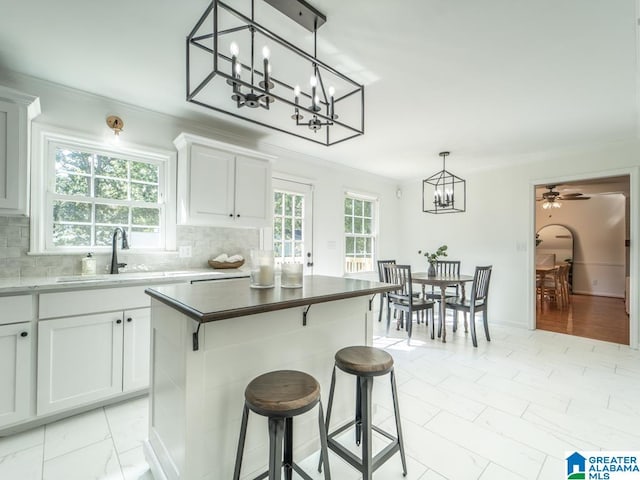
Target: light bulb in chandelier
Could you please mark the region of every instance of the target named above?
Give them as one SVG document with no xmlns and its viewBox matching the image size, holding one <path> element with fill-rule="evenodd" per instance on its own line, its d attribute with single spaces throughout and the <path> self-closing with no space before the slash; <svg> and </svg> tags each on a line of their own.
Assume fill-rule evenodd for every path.
<svg viewBox="0 0 640 480">
<path fill-rule="evenodd" d="M 269 60 L 270 56 L 270 49 L 266 46 L 265 45 L 262 49 L 262 54 L 264 59 Z"/>
<path fill-rule="evenodd" d="M 329 116 L 333 119 L 337 119 L 338 117 L 339 116 L 335 114 L 335 102 L 334 104 L 335 88 L 331 85 L 328 90 L 330 98 L 330 107 Z"/>
<path fill-rule="evenodd" d="M 298 124 L 304 117 L 300 114 L 298 106 L 299 104 L 299 97 L 301 92 L 300 87 L 299 85 L 296 85 L 294 89 L 294 97 L 295 105 L 294 114 L 290 117 L 297 122 L 295 123 Z"/>
<path fill-rule="evenodd" d="M 230 52 L 232 56 L 233 57 L 237 57 L 239 53 L 239 48 L 237 43 L 236 42 L 232 42 L 230 45 Z"/>
</svg>

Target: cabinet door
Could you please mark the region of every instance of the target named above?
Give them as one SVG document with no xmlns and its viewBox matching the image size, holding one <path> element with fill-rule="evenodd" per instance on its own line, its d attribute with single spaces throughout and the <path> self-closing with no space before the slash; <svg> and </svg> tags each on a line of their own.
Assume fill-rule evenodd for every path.
<svg viewBox="0 0 640 480">
<path fill-rule="evenodd" d="M 235 207 L 236 221 L 240 224 L 258 227 L 271 225 L 272 217 L 271 167 L 270 162 L 237 155 L 236 160 L 235 189 Z"/>
<path fill-rule="evenodd" d="M 234 198 L 233 193 L 234 171 L 234 157 L 229 153 L 214 149 L 197 145 L 192 145 L 189 166 L 189 218 L 186 223 L 206 225 L 232 221 L 234 216 Z"/>
<path fill-rule="evenodd" d="M 29 416 L 31 393 L 31 355 L 32 341 L 31 326 L 29 322 L 0 326 L 0 427 L 21 421 Z"/>
<path fill-rule="evenodd" d="M 98 314 L 38 321 L 38 388 L 37 411 L 39 415 L 89 403 L 120 393 L 122 389 L 122 369 L 123 329 L 122 312 Z"/>
<path fill-rule="evenodd" d="M 129 310 L 124 312 L 123 373 L 123 392 L 138 390 L 149 387 L 150 337 L 150 308 L 143 309 Z"/>
<path fill-rule="evenodd" d="M 13 210 L 19 210 L 22 203 L 19 197 L 19 184 L 22 180 L 20 173 L 21 166 L 20 162 L 24 160 L 20 158 L 19 151 L 19 109 L 18 105 L 8 102 L 0 101 L 0 147 L 0 190 L 0 209 L 10 212 Z"/>
</svg>

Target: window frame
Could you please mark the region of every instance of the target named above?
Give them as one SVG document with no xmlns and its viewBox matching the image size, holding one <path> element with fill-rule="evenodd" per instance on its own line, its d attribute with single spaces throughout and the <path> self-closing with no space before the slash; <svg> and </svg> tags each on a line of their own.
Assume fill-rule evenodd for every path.
<svg viewBox="0 0 640 480">
<path fill-rule="evenodd" d="M 375 272 L 375 265 L 377 257 L 379 214 L 379 197 L 371 194 L 360 193 L 346 190 L 344 192 L 342 204 L 342 209 L 343 249 L 343 270 L 346 275 L 355 275 Z M 372 242 L 371 251 L 371 269 L 367 270 L 363 270 L 356 272 L 348 272 L 346 268 L 346 262 L 347 256 L 346 245 L 347 233 L 344 227 L 344 220 L 345 216 L 344 205 L 344 201 L 348 198 L 369 202 L 371 203 L 372 211 L 372 222 L 370 234 L 352 234 L 354 239 L 360 237 L 371 238 Z"/>
<path fill-rule="evenodd" d="M 176 251 L 176 156 L 174 152 L 128 144 L 120 145 L 79 136 L 75 133 L 54 127 L 33 124 L 33 149 L 31 175 L 31 225 L 30 254 L 80 254 L 88 251 L 100 253 L 110 252 L 112 246 L 53 246 L 53 204 L 59 195 L 55 191 L 55 168 L 56 148 L 61 146 L 68 149 L 120 158 L 131 161 L 141 161 L 158 165 L 158 186 L 160 214 L 160 243 L 158 247 L 138 248 L 132 243 L 130 253 L 147 253 Z M 80 196 L 79 200 L 90 198 L 95 202 L 117 205 L 119 201 L 100 200 L 95 197 Z"/>
</svg>

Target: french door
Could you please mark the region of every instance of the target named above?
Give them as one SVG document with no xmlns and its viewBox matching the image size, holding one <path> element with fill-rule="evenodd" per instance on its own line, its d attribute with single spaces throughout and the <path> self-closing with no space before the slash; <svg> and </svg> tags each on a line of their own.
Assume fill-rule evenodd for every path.
<svg viewBox="0 0 640 480">
<path fill-rule="evenodd" d="M 273 226 L 264 230 L 264 244 L 265 248 L 274 250 L 276 264 L 297 262 L 304 264 L 304 272 L 307 276 L 313 273 L 313 185 L 273 177 Z"/>
</svg>

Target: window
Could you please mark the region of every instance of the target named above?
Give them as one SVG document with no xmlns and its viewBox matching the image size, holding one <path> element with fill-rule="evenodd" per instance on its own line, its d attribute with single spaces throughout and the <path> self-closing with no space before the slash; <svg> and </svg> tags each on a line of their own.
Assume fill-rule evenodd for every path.
<svg viewBox="0 0 640 480">
<path fill-rule="evenodd" d="M 43 134 L 41 175 L 36 175 L 36 186 L 40 181 L 43 186 L 41 195 L 34 191 L 34 215 L 37 223 L 35 241 L 32 240 L 32 251 L 40 253 L 50 252 L 54 253 L 107 250 L 111 247 L 112 233 L 116 227 L 121 227 L 128 233 L 131 249 L 162 250 L 175 248 L 175 211 L 168 211 L 167 193 L 173 193 L 169 186 L 169 165 L 171 156 L 113 148 L 52 134 Z"/>
<path fill-rule="evenodd" d="M 370 198 L 366 198 L 347 193 L 344 200 L 345 255 L 345 272 L 352 273 L 374 270 L 375 232 L 375 200 Z"/>
<path fill-rule="evenodd" d="M 295 262 L 302 262 L 304 259 L 304 242 L 303 227 L 304 223 L 305 199 L 303 194 L 298 193 L 274 190 L 274 199 L 273 236 L 273 246 L 275 258 L 277 263 Z"/>
</svg>

